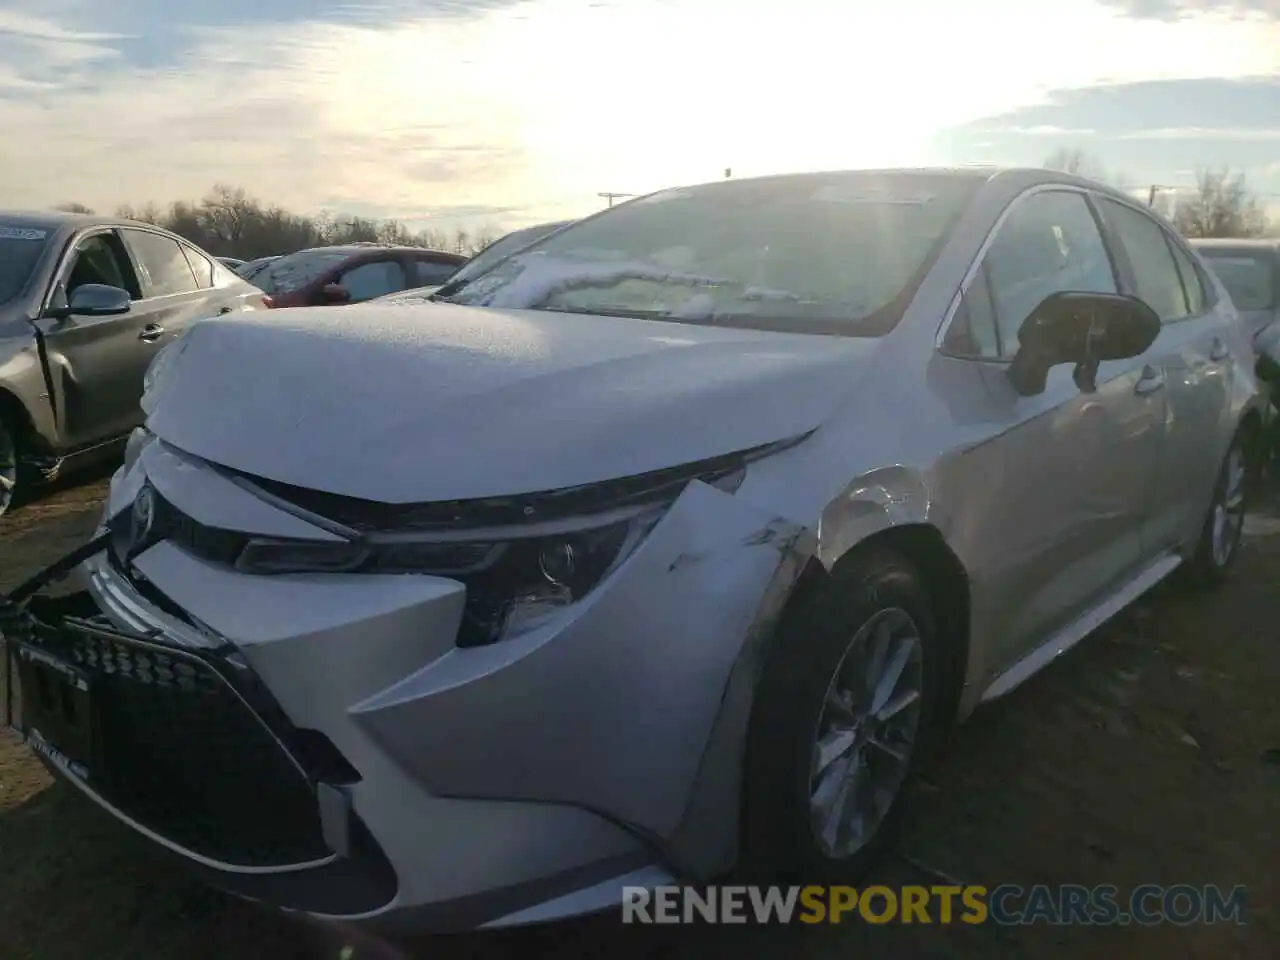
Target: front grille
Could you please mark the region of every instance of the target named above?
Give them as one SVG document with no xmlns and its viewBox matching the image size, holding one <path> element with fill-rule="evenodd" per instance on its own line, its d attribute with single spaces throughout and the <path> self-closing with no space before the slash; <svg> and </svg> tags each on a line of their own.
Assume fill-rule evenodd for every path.
<svg viewBox="0 0 1280 960">
<path fill-rule="evenodd" d="M 258 695 L 249 676 L 235 677 L 239 668 L 79 620 L 65 620 L 57 629 L 36 621 L 34 643 L 87 672 L 92 686 L 92 748 L 87 764 L 90 788 L 126 815 L 178 846 L 219 862 L 248 867 L 296 864 L 330 856 L 323 839 L 314 787 L 261 716 L 271 709 L 249 706 Z"/>
</svg>

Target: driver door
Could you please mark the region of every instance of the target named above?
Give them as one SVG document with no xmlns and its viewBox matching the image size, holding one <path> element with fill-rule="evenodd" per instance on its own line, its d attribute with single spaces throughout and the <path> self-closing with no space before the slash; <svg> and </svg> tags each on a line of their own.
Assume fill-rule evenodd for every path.
<svg viewBox="0 0 1280 960">
<path fill-rule="evenodd" d="M 1098 603 L 1138 571 L 1144 558 L 1140 534 L 1160 450 L 1165 395 L 1144 388 L 1150 357 L 1100 363 L 1093 392 L 1082 391 L 1069 364 L 1052 367 L 1044 393 L 1022 397 L 1010 384 L 1006 365 L 1018 351 L 1018 329 L 1037 304 L 1052 293 L 1067 291 L 1117 293 L 1118 279 L 1089 200 L 1082 190 L 1034 190 L 1015 200 L 965 294 L 958 317 L 971 327 L 970 341 L 999 364 L 984 365 L 996 423 L 997 461 L 994 530 L 1003 549 L 992 579 L 992 609 L 985 614 L 996 627 L 992 641 L 998 663 L 1007 663 L 1025 654 Z"/>
<path fill-rule="evenodd" d="M 147 321 L 139 307 L 143 296 L 134 267 L 117 231 L 99 228 L 80 235 L 64 255 L 45 303 L 65 303 L 77 287 L 87 283 L 104 284 L 126 289 L 134 306 L 128 314 L 110 317 L 70 316 L 61 320 L 42 318 L 39 322 L 52 380 L 52 394 L 62 443 L 65 449 L 82 448 L 123 436 L 142 421 L 138 400 L 142 377 L 153 350 L 140 336 Z"/>
</svg>

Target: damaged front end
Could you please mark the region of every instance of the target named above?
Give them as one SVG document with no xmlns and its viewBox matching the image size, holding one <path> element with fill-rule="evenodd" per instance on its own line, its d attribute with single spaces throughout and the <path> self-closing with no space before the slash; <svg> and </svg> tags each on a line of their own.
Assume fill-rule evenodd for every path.
<svg viewBox="0 0 1280 960">
<path fill-rule="evenodd" d="M 815 545 L 810 531 L 736 495 L 752 463 L 798 444 L 801 437 L 646 475 L 542 494 L 418 505 L 389 505 L 306 490 L 218 468 L 151 437 L 139 437 L 113 482 L 105 526 L 95 540 L 0 600 L 0 624 L 8 659 L 6 719 L 52 767 L 138 831 L 210 871 L 216 885 L 297 909 L 340 916 L 422 907 L 480 895 L 486 884 L 521 886 L 552 874 L 562 892 L 568 876 L 618 863 L 659 864 L 677 875 L 707 877 L 734 865 L 741 751 L 762 645 Z M 291 887 L 278 892 L 251 877 L 339 869 L 349 876 L 340 903 Z M 450 869 L 461 858 L 488 864 L 487 846 L 504 836 L 503 872 L 486 880 Z M 476 921 L 493 922 L 539 903 L 536 891 L 485 909 Z M 54 598 L 44 589 L 78 567 L 89 589 Z M 497 817 L 486 830 L 464 825 Z"/>
<path fill-rule="evenodd" d="M 53 590 L 82 565 L 109 555 L 113 533 L 108 530 L 0 598 L 0 651 L 4 667 L 4 721 L 51 770 L 127 825 L 233 892 L 311 911 L 327 907 L 316 886 L 298 892 L 287 881 L 300 874 L 344 888 L 344 904 L 373 910 L 392 899 L 396 882 L 391 866 L 357 818 L 340 807 L 327 809 L 325 800 L 361 778 L 321 733 L 296 727 L 230 644 L 199 647 L 178 643 L 158 630 L 127 630 L 105 614 L 87 590 Z"/>
</svg>

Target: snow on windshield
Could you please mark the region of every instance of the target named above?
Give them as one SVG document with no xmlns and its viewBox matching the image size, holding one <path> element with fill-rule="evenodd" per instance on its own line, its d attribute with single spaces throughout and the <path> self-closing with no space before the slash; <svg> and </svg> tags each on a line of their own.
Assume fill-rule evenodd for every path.
<svg viewBox="0 0 1280 960">
<path fill-rule="evenodd" d="M 682 188 L 630 203 L 569 227 L 543 240 L 532 251 L 514 256 L 463 287 L 455 298 L 458 302 L 496 307 L 655 315 L 691 321 L 723 322 L 774 317 L 850 324 L 891 304 L 920 275 L 981 181 L 967 176 L 846 174 L 783 177 Z"/>
<path fill-rule="evenodd" d="M 323 250 L 308 250 L 277 258 L 265 265 L 263 269 L 252 275 L 254 284 L 268 294 L 284 294 L 302 288 L 330 267 L 349 258 L 351 252 L 338 252 Z"/>
</svg>

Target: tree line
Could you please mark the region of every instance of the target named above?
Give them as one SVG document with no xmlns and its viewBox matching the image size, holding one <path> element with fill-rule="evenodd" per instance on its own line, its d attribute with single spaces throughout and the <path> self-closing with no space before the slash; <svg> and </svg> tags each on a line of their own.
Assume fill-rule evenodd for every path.
<svg viewBox="0 0 1280 960">
<path fill-rule="evenodd" d="M 116 209 L 115 216 L 162 226 L 213 254 L 249 260 L 266 256 L 280 255 L 307 248 L 361 242 L 373 242 L 420 247 L 470 256 L 501 235 L 493 230 L 469 231 L 463 228 L 448 231 L 431 228 L 414 231 L 398 220 L 327 214 L 311 216 L 292 212 L 277 205 L 266 205 L 241 188 L 217 183 L 200 202 L 176 201 L 163 208 L 151 202 L 139 207 L 123 205 Z M 79 213 L 95 213 L 87 206 L 74 202 L 60 205 L 57 209 Z"/>
<path fill-rule="evenodd" d="M 295 213 L 276 205 L 266 205 L 241 188 L 217 183 L 200 202 L 176 201 L 164 209 L 151 202 L 140 207 L 122 206 L 115 211 L 119 217 L 160 225 L 218 256 L 232 256 L 247 260 L 313 247 L 359 242 L 372 242 L 421 247 L 470 256 L 500 236 L 501 232 L 427 229 L 413 231 L 398 220 L 324 214 L 313 216 Z M 1280 222 L 1270 222 L 1261 199 L 1251 191 L 1243 174 L 1225 169 L 1199 171 L 1195 188 L 1179 193 L 1173 212 L 1173 224 L 1187 237 L 1254 237 L 1280 234 Z M 1044 167 L 1071 172 L 1127 189 L 1125 178 L 1111 175 L 1096 160 L 1080 149 L 1062 148 L 1045 159 Z M 94 213 L 87 206 L 69 202 L 58 207 L 71 212 Z"/>
<path fill-rule="evenodd" d="M 1203 169 L 1197 172 L 1195 186 L 1177 194 L 1172 219 L 1178 231 L 1188 238 L 1244 238 L 1280 235 L 1280 222 L 1271 222 L 1262 201 L 1250 188 L 1245 175 L 1225 167 L 1220 169 Z M 1068 172 L 1109 184 L 1123 190 L 1130 189 L 1124 177 L 1111 176 L 1095 158 L 1076 148 L 1062 148 L 1050 155 L 1043 164 L 1046 168 Z M 1149 193 L 1153 198 L 1170 189 L 1154 185 Z"/>
</svg>

